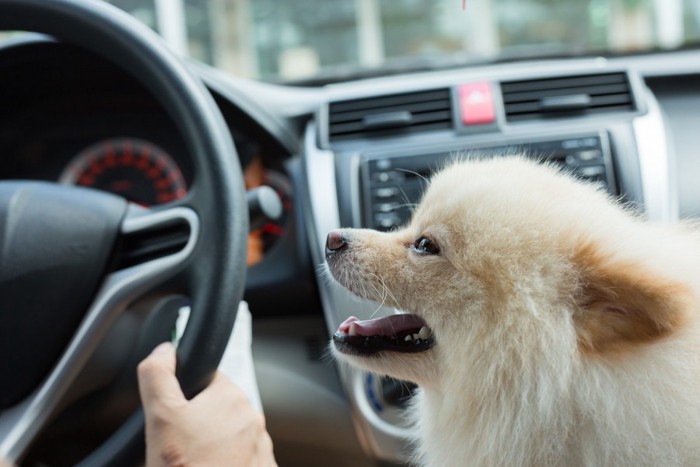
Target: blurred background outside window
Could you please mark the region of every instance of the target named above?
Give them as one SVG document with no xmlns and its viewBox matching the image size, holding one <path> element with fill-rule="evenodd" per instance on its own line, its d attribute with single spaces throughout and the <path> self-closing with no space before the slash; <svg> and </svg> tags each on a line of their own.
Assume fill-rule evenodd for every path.
<svg viewBox="0 0 700 467">
<path fill-rule="evenodd" d="M 106 0 L 135 16 L 160 33 L 177 52 L 241 77 L 281 81 L 296 80 L 317 76 L 342 76 L 357 70 L 390 66 L 394 67 L 435 66 L 512 58 L 600 53 L 628 53 L 672 49 L 700 44 L 700 0 L 464 0 L 446 0 Z"/>
</svg>

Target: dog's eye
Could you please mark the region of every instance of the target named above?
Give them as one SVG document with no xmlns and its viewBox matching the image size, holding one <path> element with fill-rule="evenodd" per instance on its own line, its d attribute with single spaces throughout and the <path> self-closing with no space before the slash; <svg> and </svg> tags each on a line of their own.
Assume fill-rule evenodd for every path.
<svg viewBox="0 0 700 467">
<path fill-rule="evenodd" d="M 440 253 L 440 249 L 438 245 L 434 241 L 429 238 L 425 236 L 421 236 L 415 241 L 413 245 L 413 249 L 418 253 L 422 254 L 437 255 Z"/>
</svg>

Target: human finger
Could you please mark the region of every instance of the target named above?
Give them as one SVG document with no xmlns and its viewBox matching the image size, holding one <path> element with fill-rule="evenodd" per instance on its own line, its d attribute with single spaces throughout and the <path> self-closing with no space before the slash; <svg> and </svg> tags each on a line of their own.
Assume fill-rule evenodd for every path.
<svg viewBox="0 0 700 467">
<path fill-rule="evenodd" d="M 261 467 L 278 467 L 274 457 L 273 448 L 273 444 L 268 432 L 264 431 L 259 440 L 258 447 L 259 456 L 261 460 Z"/>
<path fill-rule="evenodd" d="M 184 402 L 185 399 L 178 381 L 175 375 L 176 361 L 176 352 L 174 347 L 170 342 L 165 342 L 156 347 L 147 358 L 142 361 L 138 366 L 138 376 L 139 390 L 145 411 L 156 401 L 169 401 Z"/>
</svg>

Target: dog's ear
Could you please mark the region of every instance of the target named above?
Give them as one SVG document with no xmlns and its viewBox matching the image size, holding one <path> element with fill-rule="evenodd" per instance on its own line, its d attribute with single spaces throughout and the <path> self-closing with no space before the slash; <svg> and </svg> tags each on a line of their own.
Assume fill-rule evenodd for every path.
<svg viewBox="0 0 700 467">
<path fill-rule="evenodd" d="M 614 259 L 606 255 L 590 243 L 579 249 L 573 257 L 579 280 L 579 286 L 575 295 L 576 307 L 574 319 L 579 345 L 583 351 L 596 353 L 612 350 L 619 350 L 636 344 L 653 341 L 668 335 L 681 326 L 687 319 L 690 292 L 684 285 L 654 274 L 640 265 Z"/>
</svg>

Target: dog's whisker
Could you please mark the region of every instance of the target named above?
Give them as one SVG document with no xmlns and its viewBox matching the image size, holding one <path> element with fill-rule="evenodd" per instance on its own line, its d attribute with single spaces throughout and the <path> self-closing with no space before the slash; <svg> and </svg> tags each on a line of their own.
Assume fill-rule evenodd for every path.
<svg viewBox="0 0 700 467">
<path fill-rule="evenodd" d="M 382 307 L 384 305 L 380 304 L 379 304 L 369 317 L 368 319 L 373 319 Z"/>
<path fill-rule="evenodd" d="M 373 288 L 377 294 L 377 295 L 381 296 L 381 302 L 378 306 L 370 316 L 369 319 L 372 319 L 379 311 L 383 307 L 386 302 L 388 292 L 389 292 L 382 278 L 378 274 L 371 273 L 371 276 L 377 279 L 382 286 L 382 291 L 380 292 L 378 288 L 373 284 L 372 285 Z"/>
<path fill-rule="evenodd" d="M 416 171 L 415 171 L 408 169 L 400 168 L 395 169 L 399 171 L 412 174 L 422 179 L 426 184 L 430 182 L 429 181 L 428 178 Z"/>
<path fill-rule="evenodd" d="M 392 210 L 395 210 L 406 207 L 411 208 L 409 209 L 413 210 L 419 205 L 416 203 L 403 203 L 405 204 L 400 204 L 393 207 Z"/>
<path fill-rule="evenodd" d="M 382 285 L 384 294 L 383 293 L 382 307 L 386 302 L 387 298 L 391 298 L 391 299 L 393 303 L 397 303 L 396 297 L 386 285 L 384 281 L 383 277 L 379 276 L 380 275 L 373 274 L 379 281 Z"/>
<path fill-rule="evenodd" d="M 400 191 L 405 202 L 402 206 L 408 207 L 412 216 L 415 210 L 419 203 L 413 203 L 407 195 L 405 191 L 402 186 L 397 184 L 396 186 Z M 421 178 L 426 184 L 429 184 L 429 180 L 424 176 L 417 172 L 406 169 L 396 169 L 398 170 L 414 174 Z"/>
<path fill-rule="evenodd" d="M 418 204 L 412 202 L 401 185 L 397 185 L 397 187 L 401 193 L 402 196 L 404 201 L 404 205 L 403 206 L 409 207 L 412 215 L 414 211 Z"/>
</svg>

